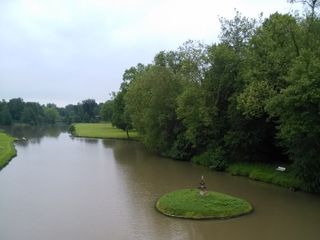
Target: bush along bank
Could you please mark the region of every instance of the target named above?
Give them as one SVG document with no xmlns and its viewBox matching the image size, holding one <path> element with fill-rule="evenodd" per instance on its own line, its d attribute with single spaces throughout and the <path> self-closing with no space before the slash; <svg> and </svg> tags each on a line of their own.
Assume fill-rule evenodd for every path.
<svg viewBox="0 0 320 240">
<path fill-rule="evenodd" d="M 200 155 L 193 157 L 191 161 L 196 164 L 208 167 L 213 170 L 221 171 L 225 171 L 235 176 L 242 176 L 247 177 L 253 180 L 274 184 L 283 187 L 287 188 L 293 191 L 298 190 L 308 191 L 304 187 L 303 182 L 297 178 L 290 166 L 282 168 L 275 164 L 257 163 L 247 162 L 229 163 L 223 159 L 220 151 L 206 152 Z"/>
<path fill-rule="evenodd" d="M 283 187 L 287 188 L 293 191 L 295 190 L 299 190 L 308 191 L 304 187 L 303 182 L 297 178 L 290 167 L 285 168 L 281 171 L 277 170 L 278 167 L 275 165 L 259 163 L 231 163 L 226 169 L 227 172 L 233 175 L 238 176 L 244 176 L 254 180 L 274 184 Z"/>
</svg>

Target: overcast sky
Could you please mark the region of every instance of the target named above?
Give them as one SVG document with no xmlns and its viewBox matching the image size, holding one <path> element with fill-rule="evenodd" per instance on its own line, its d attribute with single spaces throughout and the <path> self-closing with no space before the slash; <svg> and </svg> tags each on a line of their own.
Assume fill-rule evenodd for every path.
<svg viewBox="0 0 320 240">
<path fill-rule="evenodd" d="M 235 8 L 246 16 L 257 17 L 260 12 L 267 16 L 276 11 L 283 13 L 291 12 L 294 7 L 285 0 L 198 0 L 194 1 L 180 0 L 55 0 L 0 0 L 0 99 L 9 99 L 21 96 L 25 101 L 36 101 L 42 103 L 55 103 L 60 106 L 72 103 L 74 104 L 84 99 L 93 98 L 98 102 L 103 102 L 110 98 L 111 91 L 117 91 L 121 83 L 124 70 L 139 63 L 150 63 L 156 53 L 162 50 L 175 50 L 188 39 L 203 41 L 208 44 L 217 42 L 220 29 L 219 16 L 230 18 L 234 16 Z"/>
</svg>

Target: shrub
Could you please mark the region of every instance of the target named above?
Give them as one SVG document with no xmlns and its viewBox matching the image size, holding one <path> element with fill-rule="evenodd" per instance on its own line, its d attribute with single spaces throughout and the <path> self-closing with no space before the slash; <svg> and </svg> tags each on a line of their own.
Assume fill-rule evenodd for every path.
<svg viewBox="0 0 320 240">
<path fill-rule="evenodd" d="M 195 156 L 192 158 L 192 162 L 200 165 L 208 167 L 215 170 L 222 171 L 227 167 L 227 162 L 224 158 L 225 153 L 221 147 L 215 147 L 217 148 L 210 149 L 199 155 Z"/>
<path fill-rule="evenodd" d="M 74 134 L 75 130 L 75 126 L 73 125 L 71 125 L 68 130 L 69 133 Z"/>
</svg>

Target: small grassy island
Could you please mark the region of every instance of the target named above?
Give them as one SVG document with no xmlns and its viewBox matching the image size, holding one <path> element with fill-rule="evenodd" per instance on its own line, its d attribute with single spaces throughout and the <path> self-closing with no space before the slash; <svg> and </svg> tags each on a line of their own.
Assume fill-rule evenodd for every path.
<svg viewBox="0 0 320 240">
<path fill-rule="evenodd" d="M 231 218 L 239 216 L 250 213 L 253 209 L 250 203 L 242 199 L 221 193 L 209 191 L 202 195 L 200 193 L 198 189 L 182 189 L 164 195 L 157 201 L 156 205 L 156 209 L 165 215 L 173 217 L 185 218 L 194 219 L 224 219 Z"/>
<path fill-rule="evenodd" d="M 13 143 L 15 139 L 12 137 L 2 132 L 0 132 L 0 170 L 8 164 L 11 159 L 15 156 L 16 156 L 16 151 Z"/>
</svg>

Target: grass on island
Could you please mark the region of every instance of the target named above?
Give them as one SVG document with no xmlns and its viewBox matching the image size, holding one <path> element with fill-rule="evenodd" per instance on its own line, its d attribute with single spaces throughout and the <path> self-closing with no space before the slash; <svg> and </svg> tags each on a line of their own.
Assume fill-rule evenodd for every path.
<svg viewBox="0 0 320 240">
<path fill-rule="evenodd" d="M 8 164 L 11 159 L 15 156 L 16 156 L 16 150 L 13 143 L 15 139 L 15 138 L 12 137 L 2 132 L 0 132 L 0 170 Z"/>
<path fill-rule="evenodd" d="M 73 125 L 75 130 L 73 133 L 73 135 L 80 137 L 100 138 L 113 139 L 128 139 L 127 136 L 126 131 L 116 128 L 111 125 L 111 123 L 79 123 Z M 135 131 L 129 131 L 129 135 L 130 139 L 137 139 L 139 134 Z"/>
<path fill-rule="evenodd" d="M 214 192 L 210 191 L 203 196 L 201 196 L 198 189 L 184 189 L 172 192 L 171 192 L 163 196 L 157 201 L 156 206 L 157 210 L 165 215 L 174 217 L 196 219 L 225 219 L 239 216 L 250 213 L 253 209 L 250 203 L 242 199 L 221 193 Z"/>
<path fill-rule="evenodd" d="M 292 172 L 290 168 L 287 168 L 285 172 L 276 171 L 276 167 L 270 164 L 254 163 L 248 163 L 242 162 L 244 163 L 233 163 L 227 168 L 227 172 L 231 173 L 233 175 L 249 177 L 251 179 L 268 183 L 271 183 L 280 186 L 292 189 L 303 189 L 303 183 L 297 179 L 297 178 Z"/>
</svg>

